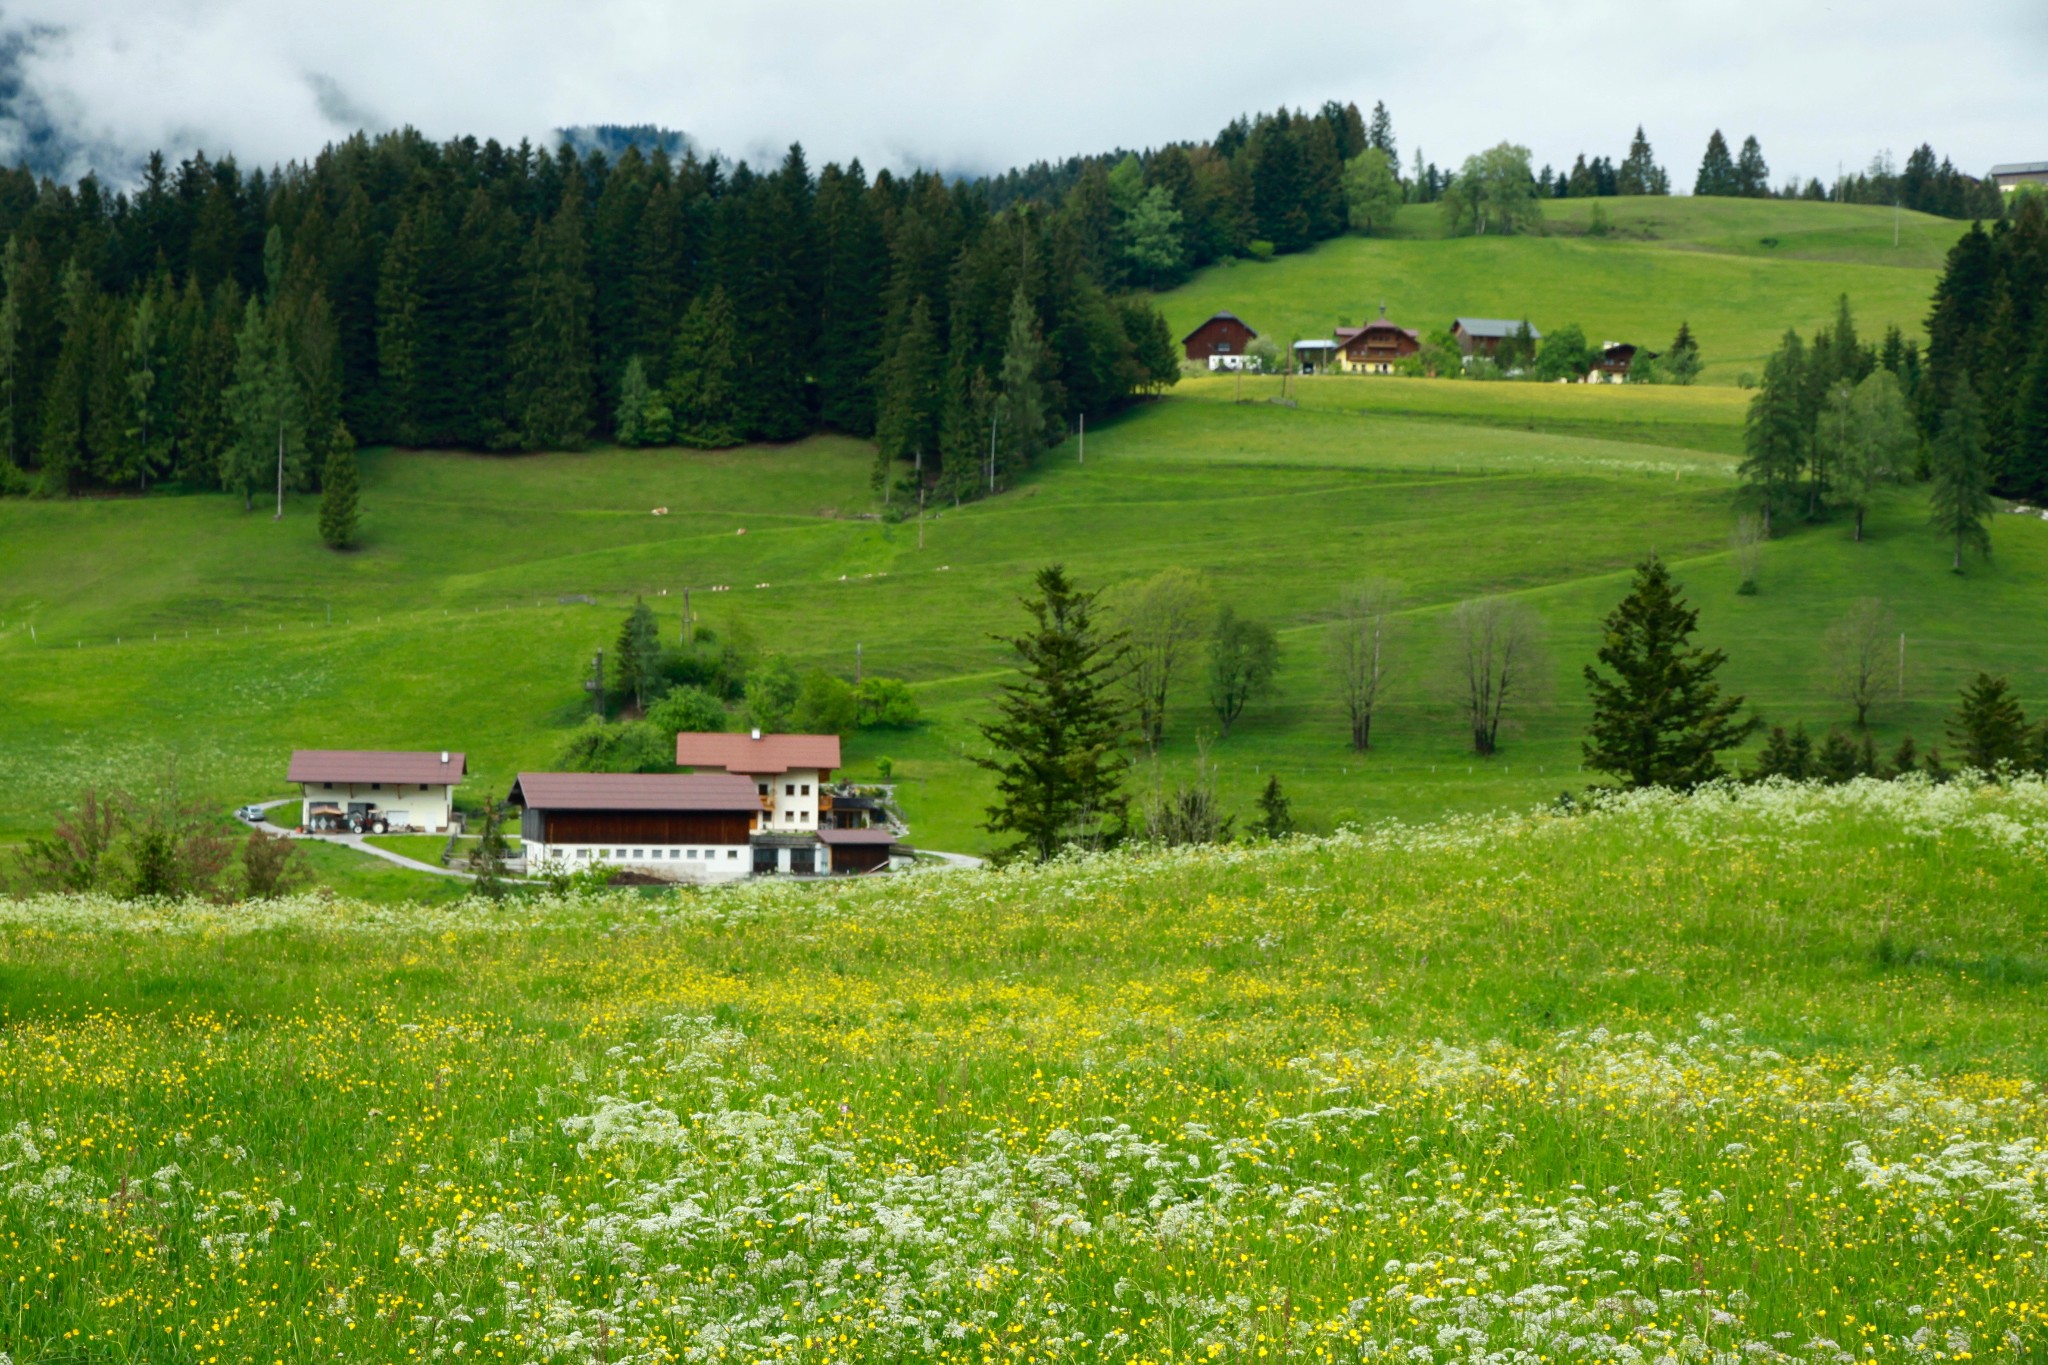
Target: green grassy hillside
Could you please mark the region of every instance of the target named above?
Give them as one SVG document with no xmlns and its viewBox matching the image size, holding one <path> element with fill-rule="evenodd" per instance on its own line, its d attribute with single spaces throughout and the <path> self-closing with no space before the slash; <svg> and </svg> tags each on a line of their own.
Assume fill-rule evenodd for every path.
<svg viewBox="0 0 2048 1365">
<path fill-rule="evenodd" d="M 0 505 L 0 840 L 43 827 L 54 804 L 88 781 L 138 783 L 175 755 L 183 781 L 228 803 L 276 793 L 293 746 L 455 747 L 469 751 L 478 795 L 551 758 L 585 707 L 579 681 L 639 594 L 676 630 L 685 586 L 712 627 L 743 620 L 765 646 L 850 675 L 857 641 L 869 668 L 915 682 L 931 720 L 917 731 L 854 738 L 848 764 L 860 776 L 892 756 L 921 841 L 975 851 L 987 783 L 968 761 L 1007 653 L 990 635 L 1012 627 L 1030 571 L 1056 558 L 1097 586 L 1177 563 L 1209 573 L 1223 598 L 1278 625 L 1285 650 L 1277 693 L 1211 749 L 1225 799 L 1241 808 L 1274 771 L 1314 823 L 1528 804 L 1580 783 L 1577 743 L 1585 713 L 1579 671 L 1633 561 L 1652 549 L 1672 560 L 1703 614 L 1704 637 L 1730 650 L 1729 682 L 1775 719 L 1846 720 L 1821 683 L 1819 637 L 1858 595 L 1885 598 L 1910 640 L 1907 697 L 1876 716 L 1884 746 L 1907 729 L 1935 741 L 1957 685 L 1977 667 L 2007 672 L 2036 706 L 2048 645 L 2036 627 L 2048 523 L 1999 517 L 1994 559 L 1952 576 L 1914 489 L 1888 494 L 1859 546 L 1839 524 L 1797 529 L 1767 549 L 1761 596 L 1738 598 L 1726 559 L 1740 393 L 1707 389 L 1599 390 L 1332 379 L 1296 385 L 1300 407 L 1228 402 L 1235 384 L 1208 380 L 1090 432 L 1084 466 L 1070 443 L 1017 491 L 930 518 L 921 552 L 915 527 L 870 515 L 866 447 L 836 438 L 721 454 L 608 451 L 506 458 L 375 450 L 364 457 L 365 546 L 342 556 L 318 547 L 305 499 L 280 524 L 219 495 Z M 1469 758 L 1437 667 L 1444 612 L 1460 598 L 1521 593 L 1549 622 L 1553 668 L 1492 762 Z M 1349 753 L 1323 661 L 1320 627 L 1346 585 L 1372 575 L 1405 581 L 1413 606 L 1402 674 L 1368 758 Z M 1191 686 L 1172 715 L 1163 779 L 1140 766 L 1139 790 L 1187 769 L 1213 723 Z"/>
<path fill-rule="evenodd" d="M 1270 263 L 1217 266 L 1158 299 L 1177 338 L 1215 311 L 1230 310 L 1285 347 L 1292 338 L 1327 337 L 1339 323 L 1363 324 L 1385 303 L 1390 319 L 1427 333 L 1461 315 L 1529 319 L 1541 331 L 1577 322 L 1591 341 L 1628 340 L 1662 349 L 1686 321 L 1703 347 L 1703 382 L 1727 384 L 1756 371 L 1787 326 L 1807 334 L 1832 319 L 1839 295 L 1848 293 L 1867 339 L 1896 324 L 1910 336 L 1920 336 L 1938 266 L 1963 225 L 1919 214 L 1899 215 L 1900 245 L 1892 247 L 1894 214 L 1887 209 L 1820 203 L 1669 198 L 1546 202 L 1548 236 L 1443 239 L 1435 206 L 1404 208 L 1394 235 L 1384 238 L 1345 237 Z M 1604 239 L 1583 235 L 1596 201 L 1615 230 Z"/>
<path fill-rule="evenodd" d="M 1634 799 L 1579 818 L 1509 818 L 1142 858 L 1113 855 L 1028 871 L 524 904 L 385 907 L 311 897 L 246 906 L 0 899 L 0 1338 L 15 1365 L 139 1361 L 1015 1362 L 1019 1365 L 1459 1359 L 1826 1362 L 2037 1361 L 2048 1344 L 2048 1043 L 2039 1026 L 2048 962 L 2048 789 L 2033 779 L 1998 789 L 1887 783 Z"/>
</svg>

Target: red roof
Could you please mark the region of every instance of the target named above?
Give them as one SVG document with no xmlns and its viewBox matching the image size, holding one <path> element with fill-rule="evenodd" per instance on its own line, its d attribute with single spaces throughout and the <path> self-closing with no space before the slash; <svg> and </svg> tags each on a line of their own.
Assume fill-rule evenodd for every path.
<svg viewBox="0 0 2048 1365">
<path fill-rule="evenodd" d="M 758 811 L 761 804 L 753 782 L 733 774 L 610 774 L 521 772 L 507 797 L 509 803 L 530 809 L 565 811 Z"/>
<path fill-rule="evenodd" d="M 779 774 L 793 769 L 834 770 L 841 766 L 841 747 L 838 735 L 784 734 L 751 735 L 747 734 L 686 732 L 677 735 L 677 765 L 687 767 L 721 769 L 731 773 L 754 775 Z"/>
<path fill-rule="evenodd" d="M 383 782 L 438 785 L 459 783 L 466 774 L 465 754 L 456 750 L 443 752 L 295 750 L 286 776 L 289 782 L 338 783 Z"/>
</svg>

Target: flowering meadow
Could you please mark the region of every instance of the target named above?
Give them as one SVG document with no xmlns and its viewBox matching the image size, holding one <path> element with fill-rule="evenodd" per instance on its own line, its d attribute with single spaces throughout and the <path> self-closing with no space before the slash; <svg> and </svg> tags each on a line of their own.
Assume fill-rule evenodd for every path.
<svg viewBox="0 0 2048 1365">
<path fill-rule="evenodd" d="M 239 907 L 65 899 L 0 902 L 0 1361 L 30 1362 L 565 1361 L 2019 1361 L 2048 1355 L 2048 1029 L 2048 787 L 1854 783 L 1615 798 L 1597 810 L 1378 828 L 1272 846 L 1087 857 L 1040 869 L 658 895 L 400 908 L 310 898 Z"/>
</svg>

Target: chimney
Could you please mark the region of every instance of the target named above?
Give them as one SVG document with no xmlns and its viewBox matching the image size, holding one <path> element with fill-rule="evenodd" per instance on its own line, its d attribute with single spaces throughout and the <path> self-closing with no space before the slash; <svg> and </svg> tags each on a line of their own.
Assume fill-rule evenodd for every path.
<svg viewBox="0 0 2048 1365">
<path fill-rule="evenodd" d="M 751 738 L 756 741 L 760 740 L 762 736 L 760 728 L 756 727 L 751 730 Z"/>
<path fill-rule="evenodd" d="M 449 751 L 442 751 L 440 755 L 440 762 L 444 765 L 448 764 L 450 760 L 450 755 Z"/>
</svg>

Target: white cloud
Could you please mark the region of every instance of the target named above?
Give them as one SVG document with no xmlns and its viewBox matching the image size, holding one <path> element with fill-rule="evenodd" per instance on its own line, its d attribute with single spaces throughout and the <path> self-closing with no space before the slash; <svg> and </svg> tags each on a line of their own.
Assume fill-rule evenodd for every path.
<svg viewBox="0 0 2048 1365">
<path fill-rule="evenodd" d="M 1251 6 L 1219 0 L 1054 0 L 996 5 L 940 0 L 761 0 L 713 5 L 642 0 L 93 0 L 15 0 L 0 24 L 56 30 L 28 45 L 19 74 L 51 118 L 103 162 L 146 149 L 232 151 L 248 165 L 302 159 L 355 126 L 415 125 L 431 136 L 546 137 L 552 127 L 593 122 L 662 123 L 733 155 L 761 158 L 800 138 L 816 163 L 858 155 L 873 165 L 992 169 L 1071 153 L 1208 136 L 1238 111 L 1339 99 L 1388 102 L 1402 147 L 1443 163 L 1507 137 L 1562 166 L 1580 151 L 1619 157 L 1641 121 L 1677 183 L 1688 184 L 1709 129 L 1759 136 L 1775 175 L 1830 176 L 1887 146 L 1901 156 L 1924 139 L 1972 172 L 1995 161 L 2048 156 L 2048 129 L 2039 118 L 2040 73 L 2048 67 L 2048 21 L 2038 0 L 1957 0 L 1937 12 L 1904 0 L 1835 4 L 1756 0 L 1674 6 L 1636 0 L 1528 0 L 1512 5 Z"/>
</svg>

